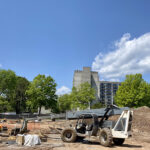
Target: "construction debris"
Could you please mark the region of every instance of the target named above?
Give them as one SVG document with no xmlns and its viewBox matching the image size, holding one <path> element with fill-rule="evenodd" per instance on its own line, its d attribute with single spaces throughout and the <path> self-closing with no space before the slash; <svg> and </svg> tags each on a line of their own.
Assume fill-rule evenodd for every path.
<svg viewBox="0 0 150 150">
<path fill-rule="evenodd" d="M 9 134 L 7 133 L 0 133 L 0 136 L 5 137 L 9 137 Z"/>
<path fill-rule="evenodd" d="M 59 128 L 49 127 L 51 135 L 52 134 L 61 134 L 62 130 L 63 129 Z"/>
<path fill-rule="evenodd" d="M 64 128 L 69 127 L 69 124 L 75 125 L 76 124 L 76 120 L 56 120 L 56 122 L 52 122 L 51 120 L 47 119 L 42 120 L 41 122 L 37 122 L 29 121 L 27 125 L 27 127 L 28 131 L 25 133 L 28 135 L 24 135 L 23 134 L 15 136 L 10 136 L 9 133 L 12 129 L 17 128 L 21 128 L 22 124 L 21 123 L 17 123 L 17 120 L 9 119 L 7 119 L 7 122 L 1 123 L 1 126 L 4 126 L 8 128 L 8 131 L 5 131 L 1 130 L 0 135 L 0 150 L 9 150 L 13 149 L 22 150 L 63 150 L 67 149 L 70 150 L 70 149 L 75 150 L 75 149 L 82 150 L 87 150 L 92 149 L 97 150 L 101 149 L 102 150 L 106 150 L 106 148 L 102 147 L 93 137 L 89 139 L 85 139 L 85 141 L 90 141 L 88 145 L 84 142 L 72 143 L 63 143 L 60 138 L 60 134 Z M 132 131 L 133 135 L 132 138 L 129 138 L 122 147 L 113 145 L 114 148 L 120 150 L 124 150 L 132 148 L 133 149 L 145 149 L 149 150 L 150 148 L 150 108 L 145 106 L 144 107 L 140 107 L 135 109 L 133 109 L 133 114 Z M 28 146 L 24 146 L 25 144 L 25 136 L 30 135 L 32 136 L 36 134 L 40 140 L 40 145 L 33 144 L 34 138 L 28 142 Z M 117 120 L 119 116 L 114 116 L 110 119 L 115 120 Z M 31 145 L 29 143 L 32 141 Z M 23 120 L 20 121 L 23 122 Z"/>
<path fill-rule="evenodd" d="M 18 134 L 16 139 L 16 143 L 21 146 L 24 145 L 24 140 L 25 142 L 24 135 Z"/>
<path fill-rule="evenodd" d="M 24 136 L 24 146 L 31 146 L 40 145 L 41 143 L 40 137 L 37 135 L 28 135 L 30 134 Z"/>
</svg>

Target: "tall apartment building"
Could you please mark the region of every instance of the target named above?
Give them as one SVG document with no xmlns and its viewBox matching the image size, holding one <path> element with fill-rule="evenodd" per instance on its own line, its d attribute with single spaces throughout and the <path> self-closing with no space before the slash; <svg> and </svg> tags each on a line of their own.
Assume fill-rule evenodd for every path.
<svg viewBox="0 0 150 150">
<path fill-rule="evenodd" d="M 104 104 L 113 104 L 114 101 L 114 97 L 118 88 L 119 85 L 121 85 L 121 82 L 117 82 L 105 81 L 100 81 L 100 101 Z"/>
<path fill-rule="evenodd" d="M 82 72 L 81 70 L 76 70 L 74 71 L 73 84 L 74 87 L 78 88 L 81 83 L 88 82 L 91 86 L 91 87 L 95 89 L 96 93 L 96 99 L 97 101 L 101 101 L 104 104 L 113 104 L 113 98 L 117 90 L 119 85 L 121 85 L 121 82 L 116 82 L 104 81 L 100 81 L 99 78 L 98 72 L 91 71 L 91 68 L 89 67 L 83 67 L 83 68 Z"/>
<path fill-rule="evenodd" d="M 88 82 L 91 86 L 91 87 L 95 89 L 96 93 L 96 97 L 97 101 L 99 98 L 99 91 L 100 93 L 99 88 L 100 84 L 99 83 L 99 77 L 97 72 L 91 71 L 91 68 L 89 67 L 83 67 L 83 71 L 79 70 L 76 70 L 74 71 L 73 84 L 74 87 L 78 88 L 81 83 Z"/>
</svg>

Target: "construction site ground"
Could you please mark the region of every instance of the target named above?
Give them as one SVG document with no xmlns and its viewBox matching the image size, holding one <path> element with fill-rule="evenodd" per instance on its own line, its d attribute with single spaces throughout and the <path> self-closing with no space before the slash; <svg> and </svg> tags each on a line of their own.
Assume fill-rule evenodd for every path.
<svg viewBox="0 0 150 150">
<path fill-rule="evenodd" d="M 37 145 L 33 147 L 19 146 L 15 143 L 14 144 L 9 142 L 15 140 L 16 137 L 9 137 L 8 138 L 7 133 L 1 136 L 0 137 L 0 142 L 1 140 L 0 146 L 0 150 L 18 149 L 23 150 L 21 149 L 36 150 L 105 150 L 109 149 L 126 150 L 126 149 L 139 150 L 143 149 L 146 150 L 150 150 L 150 108 L 146 107 L 141 107 L 134 110 L 132 129 L 132 134 L 133 134 L 131 138 L 125 140 L 124 144 L 121 146 L 117 146 L 113 144 L 111 147 L 105 147 L 100 145 L 99 142 L 98 137 L 94 137 L 90 138 L 88 137 L 82 141 L 81 141 L 74 143 L 65 143 L 61 141 L 60 134 L 60 129 L 63 129 L 69 126 L 69 124 L 75 124 L 75 121 L 57 120 L 53 122 L 49 120 L 43 120 L 40 122 L 29 122 L 28 124 L 28 128 L 29 132 L 26 134 L 37 134 L 42 138 L 44 137 L 48 140 L 42 142 L 41 145 Z M 16 125 L 16 120 L 6 120 L 8 121 L 2 124 L 6 126 L 7 126 L 9 130 L 7 132 L 13 128 L 17 126 L 19 127 L 22 124 L 18 123 Z M 111 117 L 111 119 L 117 119 L 115 117 Z"/>
</svg>

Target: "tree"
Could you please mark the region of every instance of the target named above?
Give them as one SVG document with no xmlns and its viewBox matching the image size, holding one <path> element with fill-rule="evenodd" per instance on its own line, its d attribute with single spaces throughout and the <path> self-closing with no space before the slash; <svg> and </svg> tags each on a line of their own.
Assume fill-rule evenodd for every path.
<svg viewBox="0 0 150 150">
<path fill-rule="evenodd" d="M 39 109 L 39 115 L 41 112 L 41 107 L 44 106 L 46 108 L 51 108 L 53 111 L 53 109 L 56 105 L 57 101 L 56 102 L 57 97 L 55 93 L 56 93 L 56 84 L 53 78 L 50 76 L 40 75 L 40 74 L 34 78 L 30 85 L 28 90 L 26 92 L 29 97 L 28 101 L 27 102 L 28 107 L 33 111 L 37 110 L 38 107 Z"/>
<path fill-rule="evenodd" d="M 97 109 L 105 107 L 101 102 L 98 102 L 94 104 L 91 106 L 91 109 Z"/>
<path fill-rule="evenodd" d="M 26 107 L 26 99 L 27 101 L 26 91 L 28 88 L 30 83 L 26 78 L 18 76 L 17 78 L 15 91 L 15 95 L 14 106 L 17 114 L 18 114 L 22 111 L 20 110 L 25 111 Z"/>
<path fill-rule="evenodd" d="M 119 87 L 114 98 L 115 98 L 115 103 L 120 106 L 137 107 L 138 107 L 146 105 L 150 105 L 150 89 L 150 85 L 144 81 L 141 74 L 137 74 L 133 75 L 126 75 L 126 78 L 124 82 L 123 81 L 120 87 L 119 85 Z"/>
<path fill-rule="evenodd" d="M 10 103 L 5 97 L 1 96 L 0 97 L 0 112 L 3 112 L 1 113 L 8 111 L 12 111 L 13 110 Z"/>
<path fill-rule="evenodd" d="M 15 72 L 14 72 L 10 70 L 0 70 L 0 107 L 2 112 L 11 111 L 15 109 L 12 106 L 12 105 L 14 101 L 15 96 L 16 80 L 17 78 Z"/>
<path fill-rule="evenodd" d="M 69 94 L 65 94 L 60 96 L 59 95 L 58 100 L 59 108 L 60 112 L 65 112 L 67 110 L 71 110 L 71 105 L 72 101 L 71 100 L 71 96 Z"/>
<path fill-rule="evenodd" d="M 71 95 L 71 99 L 72 103 L 71 107 L 74 108 L 80 107 L 78 108 L 82 109 L 85 109 L 90 105 L 92 101 L 96 99 L 95 94 L 95 90 L 92 88 L 91 87 L 89 83 L 88 82 L 84 82 L 86 83 L 82 83 L 78 88 L 73 87 Z"/>
</svg>

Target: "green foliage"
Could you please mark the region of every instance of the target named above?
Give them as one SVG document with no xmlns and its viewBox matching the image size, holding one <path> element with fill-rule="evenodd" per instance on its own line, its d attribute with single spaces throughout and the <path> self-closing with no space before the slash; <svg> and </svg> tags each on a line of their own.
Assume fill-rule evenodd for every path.
<svg viewBox="0 0 150 150">
<path fill-rule="evenodd" d="M 67 110 L 71 110 L 71 103 L 72 103 L 71 99 L 71 95 L 67 94 L 65 94 L 60 96 L 59 96 L 58 100 L 59 108 L 60 112 L 65 112 Z"/>
<path fill-rule="evenodd" d="M 60 110 L 58 101 L 55 101 L 55 105 L 52 109 L 52 112 L 55 113 L 60 113 Z"/>
<path fill-rule="evenodd" d="M 56 91 L 56 84 L 52 77 L 48 76 L 47 77 L 44 75 L 40 75 L 40 74 L 34 78 L 30 85 L 28 90 L 26 92 L 29 98 L 26 104 L 27 104 L 28 107 L 33 111 L 37 110 L 38 107 L 39 109 L 39 113 L 40 115 L 41 107 L 44 106 L 46 107 L 44 108 L 50 108 L 52 109 L 56 107 L 57 103 L 56 98 L 57 100 L 57 96 L 55 95 Z"/>
<path fill-rule="evenodd" d="M 0 111 L 3 112 L 15 110 L 13 109 L 15 108 L 11 107 L 14 101 L 15 96 L 16 82 L 17 78 L 14 72 L 10 70 L 0 70 L 0 106 L 1 110 Z"/>
<path fill-rule="evenodd" d="M 0 96 L 0 112 L 13 111 L 13 110 L 10 103 L 7 99 L 2 96 Z"/>
<path fill-rule="evenodd" d="M 15 72 L 14 72 L 10 70 L 0 70 L 0 110 L 1 112 L 12 111 L 16 111 L 16 113 L 20 113 L 20 110 L 24 111 L 25 109 L 25 101 L 26 99 L 25 92 L 29 84 L 29 81 L 26 79 L 25 78 L 16 76 Z"/>
<path fill-rule="evenodd" d="M 76 108 L 84 109 L 88 108 L 91 102 L 96 99 L 95 94 L 95 90 L 92 88 L 91 87 L 89 83 L 88 82 L 84 82 L 86 83 L 82 83 L 78 88 L 73 87 L 72 90 L 73 91 L 69 94 L 67 94 L 59 96 L 58 100 L 59 108 L 60 112 L 65 112 L 67 110 L 78 109 Z"/>
<path fill-rule="evenodd" d="M 72 88 L 72 92 L 70 96 L 71 98 L 70 97 L 71 101 L 71 108 L 74 109 L 78 108 L 82 109 L 86 109 L 92 101 L 96 99 L 95 94 L 95 90 L 92 88 L 91 87 L 89 83 L 87 82 L 83 83 L 78 87 L 78 89 L 74 87 Z"/>
<path fill-rule="evenodd" d="M 0 70 L 0 93 L 4 93 L 5 94 L 10 93 L 14 93 L 14 90 L 16 86 L 16 76 L 14 72 L 10 70 Z"/>
<path fill-rule="evenodd" d="M 56 98 L 58 97 L 55 95 L 56 89 L 56 84 L 52 78 L 50 76 L 46 77 L 43 75 L 38 75 L 33 81 L 31 85 L 29 81 L 26 78 L 17 76 L 16 75 L 13 71 L 9 70 L 0 70 L 0 110 L 1 112 L 12 111 L 16 111 L 17 114 L 26 110 L 26 103 L 32 111 L 37 111 L 37 107 L 42 108 L 40 107 L 44 106 L 47 108 L 56 108 L 57 104 Z M 29 90 L 28 88 L 30 84 L 30 86 Z M 28 100 L 27 102 L 27 98 L 29 98 Z"/>
<path fill-rule="evenodd" d="M 146 105 L 146 106 L 150 106 L 150 85 L 144 81 L 141 74 L 137 74 L 133 75 L 126 75 L 126 78 L 124 82 L 122 82 L 121 87 L 120 85 L 116 93 L 115 97 L 115 101 L 118 106 L 123 106 L 134 107 L 138 107 Z"/>
<path fill-rule="evenodd" d="M 25 111 L 26 107 L 26 99 L 27 101 L 26 91 L 28 88 L 30 83 L 26 78 L 18 76 L 17 79 L 16 85 L 15 94 L 14 106 L 17 114 L 19 114 L 21 112 Z"/>
<path fill-rule="evenodd" d="M 96 109 L 103 108 L 105 106 L 100 102 L 98 102 L 96 103 L 91 106 L 91 109 Z"/>
</svg>

